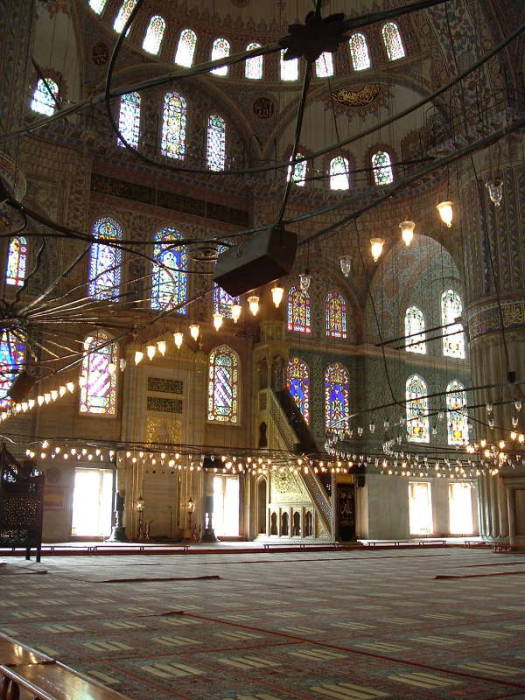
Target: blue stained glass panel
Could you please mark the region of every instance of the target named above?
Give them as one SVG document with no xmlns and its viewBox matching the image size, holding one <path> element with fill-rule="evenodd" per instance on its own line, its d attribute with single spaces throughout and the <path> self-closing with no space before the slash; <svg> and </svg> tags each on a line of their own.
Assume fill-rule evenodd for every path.
<svg viewBox="0 0 525 700">
<path fill-rule="evenodd" d="M 286 386 L 289 393 L 297 405 L 306 423 L 310 423 L 310 382 L 308 365 L 301 359 L 295 357 L 289 361 L 287 368 Z"/>
<path fill-rule="evenodd" d="M 181 314 L 187 314 L 187 307 L 183 305 L 188 299 L 188 271 L 189 258 L 187 250 L 184 246 L 172 247 L 166 244 L 182 238 L 182 234 L 172 227 L 167 227 L 155 232 L 153 256 L 158 264 L 154 265 L 152 277 L 151 307 L 156 310 L 177 308 L 177 312 Z"/>
<path fill-rule="evenodd" d="M 101 243 L 92 243 L 89 270 L 89 279 L 88 292 L 90 296 L 98 300 L 118 300 L 120 293 L 120 288 L 122 253 L 120 249 L 105 245 Z M 92 233 L 95 238 L 101 240 L 113 240 L 117 241 L 122 238 L 122 230 L 119 224 L 108 216 L 95 221 L 92 228 Z"/>
</svg>

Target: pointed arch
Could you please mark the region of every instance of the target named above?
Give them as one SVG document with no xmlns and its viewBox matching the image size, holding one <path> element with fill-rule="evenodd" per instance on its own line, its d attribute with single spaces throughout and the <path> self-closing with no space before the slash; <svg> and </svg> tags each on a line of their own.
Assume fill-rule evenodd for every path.
<svg viewBox="0 0 525 700">
<path fill-rule="evenodd" d="M 443 339 L 443 356 L 464 359 L 465 359 L 465 341 L 462 323 L 456 323 L 456 320 L 462 316 L 462 301 L 460 295 L 452 289 L 448 289 L 442 293 L 441 300 L 441 316 L 444 336 Z"/>
<path fill-rule="evenodd" d="M 324 379 L 324 406 L 325 426 L 326 432 L 344 433 L 348 431 L 349 427 L 350 406 L 349 403 L 349 374 L 346 368 L 340 363 L 336 363 L 329 365 L 326 369 Z"/>
<path fill-rule="evenodd" d="M 284 60 L 285 50 L 282 50 L 280 56 L 280 74 L 281 80 L 286 81 L 297 81 L 299 78 L 299 62 L 297 58 L 292 59 L 288 60 Z"/>
<path fill-rule="evenodd" d="M 249 58 L 245 61 L 245 77 L 249 79 L 258 80 L 263 79 L 263 70 L 264 62 L 263 55 Z M 253 50 L 262 47 L 258 42 L 252 42 L 246 47 L 246 51 Z"/>
<path fill-rule="evenodd" d="M 329 170 L 330 180 L 330 190 L 348 190 L 350 185 L 349 168 L 350 170 L 349 162 L 347 158 L 339 155 L 333 158 L 330 162 Z"/>
<path fill-rule="evenodd" d="M 114 22 L 113 27 L 115 31 L 120 34 L 123 30 L 126 23 L 138 0 L 124 0 L 121 5 Z"/>
<path fill-rule="evenodd" d="M 306 362 L 295 356 L 288 362 L 286 374 L 286 387 L 290 395 L 298 407 L 306 423 L 310 423 L 310 373 L 309 368 Z"/>
<path fill-rule="evenodd" d="M 175 63 L 184 67 L 191 67 L 193 64 L 194 55 L 197 41 L 197 35 L 192 29 L 186 28 L 181 31 L 174 60 Z"/>
<path fill-rule="evenodd" d="M 26 343 L 25 336 L 20 334 L 14 335 L 7 330 L 3 330 L 0 336 L 0 409 L 5 409 L 9 408 L 13 401 L 7 396 L 18 373 L 23 369 L 22 365 L 25 357 Z"/>
<path fill-rule="evenodd" d="M 467 402 L 466 395 L 464 391 L 464 385 L 456 380 L 452 380 L 448 385 L 446 390 L 447 424 L 447 428 L 448 444 L 452 446 L 459 446 L 466 445 L 469 441 L 468 418 L 466 411 Z"/>
<path fill-rule="evenodd" d="M 367 41 L 365 35 L 359 32 L 352 35 L 349 40 L 349 46 L 353 68 L 356 72 L 370 68 L 371 63 Z"/>
<path fill-rule="evenodd" d="M 27 267 L 28 255 L 28 248 L 27 239 L 23 236 L 11 238 L 9 242 L 5 280 L 7 285 L 19 287 L 23 286 L 25 280 Z"/>
<path fill-rule="evenodd" d="M 427 385 L 424 379 L 418 375 L 412 375 L 407 379 L 405 397 L 406 395 L 406 418 L 407 438 L 409 442 L 429 443 L 430 437 L 428 411 L 428 400 L 427 396 L 428 392 Z"/>
<path fill-rule="evenodd" d="M 150 19 L 143 42 L 142 48 L 149 53 L 158 56 L 166 27 L 166 22 L 162 16 L 158 15 L 154 15 Z"/>
<path fill-rule="evenodd" d="M 230 42 L 222 36 L 221 38 L 217 38 L 213 41 L 211 55 L 211 60 L 216 60 L 228 57 L 231 51 Z M 223 76 L 227 76 L 229 71 L 229 65 L 225 65 L 216 68 L 211 71 L 214 75 Z"/>
<path fill-rule="evenodd" d="M 405 348 L 407 352 L 426 354 L 425 329 L 425 321 L 423 312 L 417 306 L 412 306 L 406 309 L 404 322 L 405 328 Z"/>
<path fill-rule="evenodd" d="M 121 226 L 113 219 L 109 217 L 104 217 L 96 220 L 92 227 L 92 235 L 102 242 L 92 243 L 91 248 L 89 270 L 89 276 L 88 295 L 98 300 L 119 300 L 120 290 L 122 252 L 119 248 L 111 247 L 104 244 L 102 240 L 120 240 L 123 236 Z"/>
<path fill-rule="evenodd" d="M 80 413 L 103 416 L 115 416 L 117 411 L 117 379 L 118 347 L 116 343 L 112 342 L 113 338 L 107 332 L 100 330 L 94 334 L 90 334 L 85 338 L 83 347 L 84 353 L 81 370 L 82 382 L 80 393 Z"/>
<path fill-rule="evenodd" d="M 395 61 L 405 57 L 406 53 L 398 25 L 394 22 L 386 22 L 382 28 L 382 36 L 389 61 Z"/>
<path fill-rule="evenodd" d="M 186 247 L 172 247 L 166 244 L 174 243 L 184 236 L 173 227 L 164 227 L 155 232 L 154 236 L 153 257 L 156 262 L 153 267 L 152 275 L 151 308 L 155 310 L 177 309 L 177 313 L 187 314 L 187 306 L 182 306 L 188 299 L 188 271 L 189 257 Z"/>
<path fill-rule="evenodd" d="M 291 287 L 288 294 L 288 330 L 291 331 L 311 334 L 311 306 L 309 294 L 295 287 Z"/>
<path fill-rule="evenodd" d="M 119 121 L 119 129 L 127 143 L 134 148 L 138 147 L 140 136 L 141 104 L 141 96 L 137 91 L 123 95 L 120 100 Z M 124 143 L 118 137 L 117 144 L 124 147 Z"/>
<path fill-rule="evenodd" d="M 34 90 L 30 106 L 32 111 L 48 116 L 53 115 L 56 109 L 56 100 L 59 94 L 59 89 L 58 84 L 52 79 L 47 77 L 44 79 L 39 79 Z"/>
<path fill-rule="evenodd" d="M 233 424 L 237 424 L 239 420 L 239 385 L 240 365 L 239 356 L 233 349 L 226 345 L 222 345 L 215 348 L 209 355 L 208 374 L 208 421 Z"/>
<path fill-rule="evenodd" d="M 206 146 L 207 156 L 207 165 L 210 170 L 215 171 L 221 171 L 225 169 L 226 153 L 226 127 L 225 120 L 219 115 L 215 114 L 211 114 L 208 118 Z"/>
<path fill-rule="evenodd" d="M 292 172 L 292 166 L 290 165 L 287 172 L 288 179 L 292 178 L 291 179 L 294 184 L 301 187 L 304 187 L 306 183 L 305 181 L 307 173 L 308 161 L 304 160 L 303 161 L 296 163 L 293 169 L 293 175 Z M 302 158 L 304 154 L 297 153 L 295 158 Z"/>
<path fill-rule="evenodd" d="M 324 78 L 334 76 L 333 54 L 329 52 L 323 52 L 315 62 L 316 76 L 318 78 Z"/>
<path fill-rule="evenodd" d="M 172 158 L 183 159 L 185 155 L 186 145 L 187 105 L 185 98 L 176 92 L 168 92 L 164 95 L 162 123 L 161 150 L 162 155 Z"/>
<path fill-rule="evenodd" d="M 347 335 L 347 319 L 346 302 L 344 298 L 341 294 L 334 292 L 329 292 L 325 300 L 325 329 L 327 337 L 346 339 Z"/>
<path fill-rule="evenodd" d="M 385 151 L 378 151 L 372 155 L 371 159 L 374 181 L 377 186 L 381 186 L 391 184 L 394 180 L 391 157 L 389 153 Z"/>
</svg>

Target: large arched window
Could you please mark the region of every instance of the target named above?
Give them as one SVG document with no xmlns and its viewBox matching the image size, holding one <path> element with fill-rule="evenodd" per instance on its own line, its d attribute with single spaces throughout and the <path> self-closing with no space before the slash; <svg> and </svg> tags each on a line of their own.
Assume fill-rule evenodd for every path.
<svg viewBox="0 0 525 700">
<path fill-rule="evenodd" d="M 83 345 L 84 356 L 82 362 L 82 384 L 80 394 L 80 413 L 107 416 L 115 416 L 117 409 L 117 376 L 116 369 L 118 358 L 118 347 L 112 340 L 111 336 L 103 331 L 99 331 L 95 334 L 86 337 Z"/>
<path fill-rule="evenodd" d="M 381 186 L 391 184 L 394 180 L 390 154 L 384 151 L 379 151 L 372 155 L 371 161 L 373 172 L 374 181 L 377 186 Z"/>
<path fill-rule="evenodd" d="M 303 333 L 311 333 L 311 317 L 310 298 L 307 292 L 305 292 L 295 287 L 289 289 L 288 298 L 288 330 Z"/>
<path fill-rule="evenodd" d="M 285 51 L 282 49 L 280 57 L 280 72 L 281 80 L 286 81 L 294 81 L 298 80 L 299 76 L 299 63 L 297 58 L 292 59 L 288 60 L 284 60 Z"/>
<path fill-rule="evenodd" d="M 216 38 L 212 45 L 211 60 L 216 60 L 228 57 L 230 54 L 230 44 L 228 40 L 224 38 Z M 229 68 L 227 64 L 216 68 L 211 71 L 214 74 L 220 76 L 227 76 Z"/>
<path fill-rule="evenodd" d="M 462 323 L 456 323 L 456 319 L 460 318 L 462 314 L 462 303 L 461 298 L 457 292 L 450 289 L 443 292 L 441 299 L 441 313 L 443 329 L 443 355 L 449 357 L 465 359 L 465 342 Z"/>
<path fill-rule="evenodd" d="M 195 32 L 191 29 L 188 28 L 181 31 L 174 60 L 176 64 L 186 67 L 192 67 L 194 55 L 197 39 Z"/>
<path fill-rule="evenodd" d="M 286 379 L 286 388 L 298 407 L 306 423 L 310 423 L 310 381 L 308 364 L 300 359 L 296 357 L 288 361 Z"/>
<path fill-rule="evenodd" d="M 330 189 L 335 190 L 345 190 L 349 189 L 349 162 L 344 156 L 335 156 L 330 162 Z"/>
<path fill-rule="evenodd" d="M 342 295 L 331 291 L 327 296 L 325 302 L 325 328 L 327 336 L 332 337 L 345 339 L 347 336 L 347 323 L 346 302 Z"/>
<path fill-rule="evenodd" d="M 7 409 L 11 404 L 11 400 L 7 395 L 17 375 L 21 370 L 25 355 L 25 339 L 18 335 L 16 336 L 5 330 L 0 334 L 0 408 Z"/>
<path fill-rule="evenodd" d="M 406 424 L 408 441 L 412 442 L 429 443 L 429 425 L 428 410 L 427 385 L 423 378 L 417 375 L 412 375 L 407 379 L 406 386 Z"/>
<path fill-rule="evenodd" d="M 102 240 L 117 241 L 122 238 L 122 229 L 116 221 L 108 217 L 96 219 L 92 227 L 92 235 L 102 242 L 92 243 L 89 270 L 89 283 L 88 292 L 90 296 L 98 300 L 117 300 L 120 294 L 120 288 L 122 252 L 119 248 L 109 246 L 104 244 Z"/>
<path fill-rule="evenodd" d="M 151 17 L 144 39 L 142 47 L 146 51 L 154 55 L 158 55 L 166 27 L 166 23 L 162 16 L 156 15 Z"/>
<path fill-rule="evenodd" d="M 332 53 L 328 52 L 323 52 L 316 61 L 315 65 L 316 73 L 316 77 L 320 78 L 331 77 L 334 73 L 333 62 L 333 58 Z"/>
<path fill-rule="evenodd" d="M 127 143 L 134 148 L 138 147 L 140 135 L 140 126 L 141 98 L 139 92 L 131 92 L 122 96 L 120 101 L 119 122 L 119 129 Z M 119 138 L 117 142 L 119 146 L 124 146 L 123 142 Z"/>
<path fill-rule="evenodd" d="M 354 33 L 349 40 L 349 47 L 352 61 L 353 69 L 357 71 L 368 69 L 371 65 L 368 47 L 365 35 L 361 33 Z"/>
<path fill-rule="evenodd" d="M 208 119 L 206 144 L 207 158 L 207 165 L 210 170 L 215 171 L 220 171 L 224 170 L 226 157 L 226 128 L 225 121 L 220 115 L 211 114 Z"/>
<path fill-rule="evenodd" d="M 207 413 L 209 421 L 234 424 L 239 423 L 239 359 L 237 353 L 227 346 L 223 345 L 216 348 L 210 353 L 208 375 L 208 406 Z"/>
<path fill-rule="evenodd" d="M 107 3 L 107 0 L 89 0 L 89 5 L 94 12 L 98 14 L 101 14 L 104 10 Z"/>
<path fill-rule="evenodd" d="M 389 62 L 401 59 L 406 55 L 405 50 L 398 25 L 393 22 L 386 22 L 382 29 L 382 36 Z"/>
<path fill-rule="evenodd" d="M 290 178 L 295 185 L 303 187 L 305 185 L 305 181 L 307 170 L 307 165 L 308 161 L 304 160 L 303 161 L 296 163 L 293 169 L 293 175 L 292 172 L 292 166 L 290 165 L 288 169 L 288 178 Z M 296 159 L 304 157 L 302 153 L 296 153 Z"/>
<path fill-rule="evenodd" d="M 41 79 L 38 80 L 32 97 L 31 106 L 32 111 L 49 116 L 54 114 L 56 107 L 56 103 L 55 99 L 58 97 L 59 91 L 57 83 L 50 78 L 45 77 L 45 80 Z"/>
<path fill-rule="evenodd" d="M 339 363 L 335 363 L 327 367 L 324 379 L 324 391 L 325 389 L 324 402 L 325 426 L 327 432 L 345 433 L 349 427 L 349 417 L 350 413 L 349 400 L 349 375 L 347 370 Z"/>
<path fill-rule="evenodd" d="M 122 31 L 138 0 L 124 0 L 115 19 L 113 26 L 115 31 L 120 34 Z"/>
<path fill-rule="evenodd" d="M 253 79 L 257 80 L 263 78 L 263 56 L 261 55 L 256 57 L 248 58 L 245 62 L 245 77 L 249 79 Z M 246 51 L 250 51 L 261 47 L 260 43 L 253 42 L 246 47 Z"/>
<path fill-rule="evenodd" d="M 153 267 L 151 298 L 151 308 L 155 310 L 177 308 L 177 313 L 186 314 L 187 310 L 186 306 L 180 306 L 188 300 L 188 254 L 185 246 L 171 247 L 169 243 L 175 243 L 184 236 L 175 229 L 168 226 L 157 231 L 154 235 L 153 257 L 156 263 Z"/>
<path fill-rule="evenodd" d="M 408 352 L 412 352 L 422 354 L 426 354 L 425 332 L 425 321 L 423 312 L 417 306 L 412 306 L 406 309 L 405 318 L 405 348 Z"/>
<path fill-rule="evenodd" d="M 463 385 L 459 382 L 455 380 L 448 384 L 447 389 L 446 401 L 447 413 L 447 426 L 448 444 L 452 446 L 459 446 L 467 444 L 469 440 L 468 425 L 468 417 L 466 413 L 466 407 L 467 403 Z"/>
<path fill-rule="evenodd" d="M 9 244 L 6 271 L 6 284 L 19 287 L 23 285 L 25 280 L 28 254 L 28 247 L 26 238 L 22 236 L 11 238 Z"/>
<path fill-rule="evenodd" d="M 161 151 L 162 155 L 172 158 L 183 159 L 185 154 L 186 140 L 187 105 L 185 98 L 176 92 L 167 92 L 164 97 L 161 144 Z"/>
</svg>

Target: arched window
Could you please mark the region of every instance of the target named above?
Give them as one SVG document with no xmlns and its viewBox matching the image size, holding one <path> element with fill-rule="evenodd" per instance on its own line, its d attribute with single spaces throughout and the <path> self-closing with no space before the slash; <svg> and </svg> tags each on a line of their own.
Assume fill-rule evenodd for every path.
<svg viewBox="0 0 525 700">
<path fill-rule="evenodd" d="M 311 321 L 310 298 L 308 293 L 294 287 L 289 289 L 288 300 L 288 330 L 291 331 L 306 333 L 311 333 Z"/>
<path fill-rule="evenodd" d="M 188 28 L 181 31 L 178 43 L 176 54 L 174 59 L 175 63 L 184 67 L 191 67 L 193 63 L 194 54 L 196 46 L 197 37 L 194 31 Z"/>
<path fill-rule="evenodd" d="M 394 179 L 390 156 L 387 152 L 379 151 L 372 155 L 371 161 L 373 170 L 374 181 L 377 186 L 387 185 L 392 183 Z"/>
<path fill-rule="evenodd" d="M 225 344 L 216 348 L 210 353 L 208 375 L 208 421 L 235 424 L 239 422 L 239 359 L 237 354 Z"/>
<path fill-rule="evenodd" d="M 468 423 L 468 417 L 466 413 L 466 407 L 467 403 L 463 385 L 459 382 L 455 380 L 448 384 L 447 389 L 446 401 L 447 413 L 447 424 L 448 444 L 452 446 L 458 446 L 465 445 L 469 442 Z"/>
<path fill-rule="evenodd" d="M 305 181 L 307 170 L 307 165 L 308 161 L 304 160 L 295 164 L 292 175 L 292 166 L 290 165 L 288 169 L 288 178 L 291 177 L 292 181 L 295 185 L 303 187 L 305 185 Z M 299 158 L 303 157 L 303 154 L 297 153 L 295 158 Z"/>
<path fill-rule="evenodd" d="M 425 321 L 423 313 L 418 307 L 412 306 L 406 309 L 405 318 L 405 349 L 410 352 L 426 354 L 425 331 Z"/>
<path fill-rule="evenodd" d="M 142 47 L 144 50 L 154 55 L 158 55 L 166 27 L 166 23 L 162 16 L 157 15 L 152 17 L 151 17 L 144 39 Z"/>
<path fill-rule="evenodd" d="M 295 357 L 288 362 L 286 380 L 286 387 L 290 395 L 297 405 L 306 423 L 310 423 L 310 382 L 308 365 L 301 359 Z"/>
<path fill-rule="evenodd" d="M 232 297 L 221 287 L 215 283 L 213 285 L 213 312 L 221 315 L 226 318 L 232 318 L 232 306 L 235 304 L 240 304 L 240 297 Z M 221 245 L 218 249 L 219 256 L 227 250 L 226 246 Z"/>
<path fill-rule="evenodd" d="M 183 159 L 185 154 L 186 140 L 187 104 L 185 98 L 180 95 L 176 92 L 167 92 L 164 97 L 161 145 L 161 151 L 162 155 L 172 158 Z"/>
<path fill-rule="evenodd" d="M 124 0 L 114 21 L 113 27 L 116 32 L 120 34 L 122 31 L 127 21 L 137 2 L 137 0 Z"/>
<path fill-rule="evenodd" d="M 353 68 L 356 71 L 367 69 L 371 66 L 369 52 L 365 35 L 361 33 L 354 33 L 349 40 L 349 45 Z"/>
<path fill-rule="evenodd" d="M 349 189 L 349 162 L 344 156 L 337 156 L 330 161 L 330 189 L 335 190 L 345 190 Z"/>
<path fill-rule="evenodd" d="M 462 323 L 456 323 L 456 319 L 460 318 L 462 314 L 462 302 L 458 293 L 450 289 L 443 292 L 441 299 L 441 313 L 443 329 L 443 355 L 449 357 L 465 359 L 465 342 Z"/>
<path fill-rule="evenodd" d="M 321 78 L 333 76 L 334 72 L 333 63 L 333 58 L 332 53 L 328 52 L 323 52 L 316 61 L 315 65 L 316 71 L 316 77 Z"/>
<path fill-rule="evenodd" d="M 17 375 L 21 370 L 25 355 L 25 339 L 20 336 L 16 336 L 4 329 L 0 336 L 0 408 L 7 409 L 11 404 L 11 400 L 7 395 Z"/>
<path fill-rule="evenodd" d="M 230 44 L 228 40 L 224 38 L 218 38 L 213 41 L 211 56 L 211 60 L 216 60 L 230 56 Z M 229 68 L 227 64 L 216 68 L 211 71 L 214 74 L 220 76 L 227 76 Z"/>
<path fill-rule="evenodd" d="M 406 424 L 408 441 L 412 442 L 429 443 L 429 438 L 428 398 L 422 398 L 427 396 L 428 392 L 426 383 L 419 375 L 412 375 L 407 379 L 406 386 Z"/>
<path fill-rule="evenodd" d="M 329 292 L 326 298 L 325 305 L 325 320 L 326 336 L 345 339 L 347 336 L 347 325 L 346 302 L 342 295 L 333 292 Z"/>
<path fill-rule="evenodd" d="M 325 424 L 325 428 L 327 432 L 345 433 L 349 428 L 349 416 L 350 412 L 349 401 L 349 375 L 347 370 L 339 363 L 335 363 L 327 367 L 324 378 L 325 394 L 324 402 Z"/>
<path fill-rule="evenodd" d="M 53 115 L 56 108 L 56 103 L 54 99 L 58 97 L 59 89 L 57 83 L 50 78 L 45 77 L 45 80 L 39 79 L 35 88 L 30 106 L 32 111 L 49 116 Z"/>
<path fill-rule="evenodd" d="M 89 270 L 89 296 L 99 300 L 117 300 L 120 294 L 121 262 L 122 256 L 121 249 L 105 245 L 101 243 L 92 243 Z M 116 221 L 108 217 L 96 219 L 92 227 L 92 235 L 99 240 L 118 240 L 122 238 L 122 229 Z"/>
<path fill-rule="evenodd" d="M 299 63 L 297 58 L 285 61 L 283 57 L 285 52 L 283 49 L 280 56 L 280 70 L 281 80 L 286 81 L 294 81 L 298 80 L 299 76 Z"/>
<path fill-rule="evenodd" d="M 84 341 L 84 356 L 82 362 L 82 372 L 83 382 L 80 393 L 80 413 L 108 416 L 115 416 L 117 407 L 117 377 L 116 368 L 118 360 L 118 349 L 117 344 L 112 342 L 111 336 L 103 331 L 99 331 L 94 335 L 87 336 Z"/>
<path fill-rule="evenodd" d="M 119 129 L 126 141 L 134 148 L 138 147 L 140 135 L 140 126 L 141 98 L 139 92 L 132 92 L 122 96 L 120 101 L 119 122 Z M 123 142 L 119 138 L 117 142 L 118 146 L 124 146 Z"/>
<path fill-rule="evenodd" d="M 184 236 L 175 229 L 168 226 L 157 231 L 154 235 L 153 257 L 156 263 L 153 267 L 151 298 L 151 308 L 155 310 L 177 308 L 177 312 L 181 314 L 187 314 L 187 307 L 181 305 L 187 301 L 188 293 L 188 254 L 185 246 L 172 247 L 166 244 L 175 242 Z"/>
<path fill-rule="evenodd" d="M 26 238 L 22 236 L 11 238 L 9 243 L 6 273 L 6 284 L 21 287 L 24 283 L 26 274 L 28 251 L 28 247 Z"/>
<path fill-rule="evenodd" d="M 207 165 L 210 170 L 215 171 L 220 171 L 224 170 L 226 157 L 226 128 L 225 121 L 220 115 L 211 114 L 208 119 L 206 148 L 207 152 Z"/>
<path fill-rule="evenodd" d="M 107 3 L 107 0 L 89 0 L 89 5 L 94 12 L 98 14 L 101 14 L 104 10 Z"/>
<path fill-rule="evenodd" d="M 245 77 L 251 79 L 262 79 L 263 75 L 263 55 L 249 58 L 245 61 Z M 246 47 L 246 51 L 257 49 L 262 46 L 258 43 L 255 42 L 250 44 Z"/>
<path fill-rule="evenodd" d="M 393 22 L 387 22 L 382 29 L 382 36 L 389 61 L 394 61 L 403 58 L 406 54 L 399 28 L 397 24 Z"/>
</svg>

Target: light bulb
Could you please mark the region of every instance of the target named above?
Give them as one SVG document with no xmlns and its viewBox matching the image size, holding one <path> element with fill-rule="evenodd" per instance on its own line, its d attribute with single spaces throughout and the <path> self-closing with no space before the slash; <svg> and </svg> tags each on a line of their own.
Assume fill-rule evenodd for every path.
<svg viewBox="0 0 525 700">
<path fill-rule="evenodd" d="M 242 308 L 240 304 L 233 304 L 231 307 L 231 315 L 234 322 L 235 324 L 239 320 L 242 310 Z"/>
<path fill-rule="evenodd" d="M 199 337 L 200 332 L 200 328 L 198 324 L 191 324 L 189 327 L 190 334 L 194 341 L 197 341 Z"/>
<path fill-rule="evenodd" d="M 116 371 L 117 368 L 115 363 L 112 362 L 108 364 L 108 371 L 111 376 L 115 375 Z"/>
<path fill-rule="evenodd" d="M 223 318 L 222 314 L 218 313 L 214 313 L 213 316 L 213 324 L 216 331 L 219 331 L 223 323 Z"/>
<path fill-rule="evenodd" d="M 305 272 L 299 275 L 300 287 L 301 291 L 303 292 L 307 292 L 310 286 L 311 281 L 311 277 L 307 270 Z"/>
<path fill-rule="evenodd" d="M 502 202 L 503 196 L 503 181 L 500 179 L 496 179 L 495 181 L 486 183 L 486 187 L 488 191 L 491 201 L 496 207 L 500 207 Z"/>
<path fill-rule="evenodd" d="M 164 356 L 166 354 L 167 346 L 166 341 L 162 340 L 157 342 L 157 348 L 162 356 Z"/>
<path fill-rule="evenodd" d="M 442 221 L 447 227 L 451 228 L 453 220 L 453 201 L 443 201 L 436 206 Z"/>
<path fill-rule="evenodd" d="M 175 344 L 178 350 L 179 349 L 180 349 L 182 345 L 183 341 L 183 333 L 181 332 L 175 332 L 173 335 Z"/>
<path fill-rule="evenodd" d="M 44 395 L 44 400 L 46 404 L 49 404 L 51 401 L 51 394 L 48 392 L 47 391 Z"/>
<path fill-rule="evenodd" d="M 63 385 L 59 387 L 59 396 L 62 397 L 64 396 L 67 390 L 66 386 Z"/>
<path fill-rule="evenodd" d="M 381 256 L 383 251 L 383 247 L 385 242 L 384 239 L 378 238 L 370 238 L 371 249 L 371 253 L 375 263 Z"/>
<path fill-rule="evenodd" d="M 399 226 L 401 230 L 402 239 L 406 246 L 409 247 L 413 241 L 415 224 L 413 221 L 407 220 L 400 223 Z"/>
<path fill-rule="evenodd" d="M 259 310 L 259 297 L 254 295 L 249 297 L 248 296 L 247 302 L 248 300 L 249 309 L 253 316 L 256 316 Z"/>
<path fill-rule="evenodd" d="M 148 359 L 151 360 L 155 357 L 156 352 L 156 348 L 155 345 L 148 345 L 146 350 L 147 352 Z"/>
<path fill-rule="evenodd" d="M 73 393 L 75 389 L 75 385 L 74 382 L 67 382 L 66 385 L 67 390 L 71 393 Z"/>
<path fill-rule="evenodd" d="M 31 410 L 35 405 L 35 401 L 34 399 L 30 399 L 28 402 L 28 408 Z"/>
<path fill-rule="evenodd" d="M 52 390 L 51 393 L 51 399 L 52 401 L 56 401 L 58 397 L 58 391 L 56 390 Z"/>
<path fill-rule="evenodd" d="M 122 373 L 125 369 L 127 364 L 127 361 L 123 358 L 119 360 L 119 368 Z"/>
<path fill-rule="evenodd" d="M 352 260 L 350 255 L 346 255 L 341 256 L 339 261 L 341 270 L 344 276 L 347 278 L 349 277 L 351 270 L 351 264 Z"/>
<path fill-rule="evenodd" d="M 142 361 L 144 357 L 144 353 L 140 351 L 136 351 L 134 357 L 135 365 L 137 365 Z"/>
<path fill-rule="evenodd" d="M 276 308 L 278 308 L 283 298 L 284 293 L 284 289 L 280 286 L 276 286 L 271 289 L 271 291 L 273 302 Z"/>
</svg>

